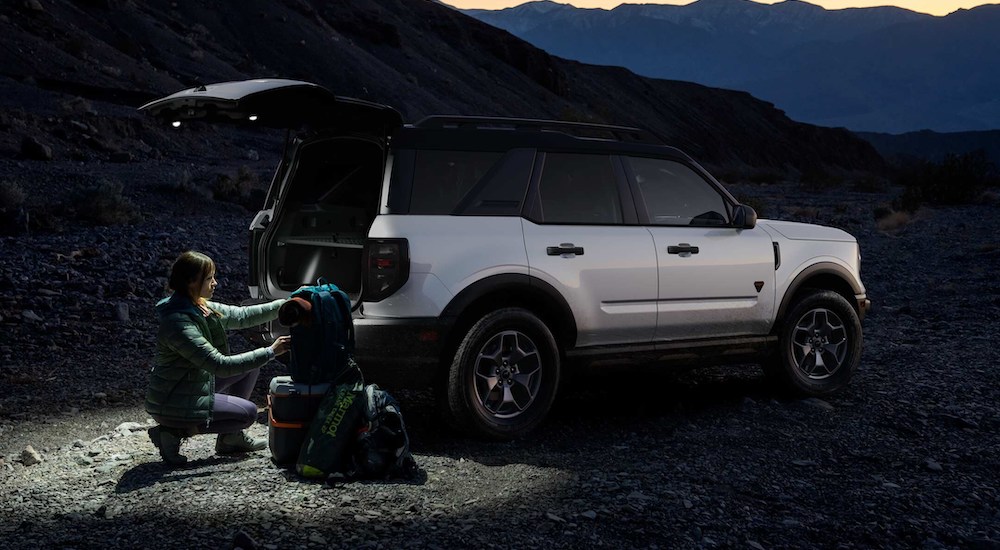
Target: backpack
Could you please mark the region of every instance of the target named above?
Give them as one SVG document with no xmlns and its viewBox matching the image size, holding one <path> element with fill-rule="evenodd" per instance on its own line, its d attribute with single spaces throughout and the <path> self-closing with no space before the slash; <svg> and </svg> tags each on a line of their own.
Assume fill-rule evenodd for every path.
<svg viewBox="0 0 1000 550">
<path fill-rule="evenodd" d="M 296 472 L 303 477 L 322 479 L 334 474 L 349 479 L 369 479 L 412 478 L 418 469 L 409 449 L 409 441 L 398 402 L 390 395 L 373 384 L 366 386 L 355 383 L 337 386 L 328 393 L 310 426 L 296 465 Z"/>
<path fill-rule="evenodd" d="M 353 472 L 349 476 L 369 479 L 412 478 L 417 468 L 409 447 L 409 442 L 398 401 L 374 384 L 365 387 L 363 392 L 364 422 L 356 438 L 352 459 Z"/>
<path fill-rule="evenodd" d="M 302 288 L 291 294 L 291 298 L 298 297 L 310 301 L 312 319 L 311 323 L 300 323 L 290 328 L 291 342 L 289 362 L 289 373 L 295 382 L 309 384 L 334 382 L 347 371 L 354 351 L 354 330 L 350 300 L 344 291 L 320 278 L 315 285 Z"/>
</svg>

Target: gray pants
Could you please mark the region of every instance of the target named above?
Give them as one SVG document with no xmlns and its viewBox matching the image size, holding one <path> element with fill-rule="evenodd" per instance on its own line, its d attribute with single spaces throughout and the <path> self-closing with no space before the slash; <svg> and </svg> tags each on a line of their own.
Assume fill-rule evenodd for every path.
<svg viewBox="0 0 1000 550">
<path fill-rule="evenodd" d="M 233 376 L 216 379 L 214 401 L 211 419 L 210 423 L 181 422 L 156 415 L 151 415 L 157 423 L 172 428 L 186 429 L 191 433 L 213 433 L 224 434 L 238 432 L 252 425 L 257 417 L 257 407 L 249 398 L 259 375 L 259 368 Z"/>
</svg>

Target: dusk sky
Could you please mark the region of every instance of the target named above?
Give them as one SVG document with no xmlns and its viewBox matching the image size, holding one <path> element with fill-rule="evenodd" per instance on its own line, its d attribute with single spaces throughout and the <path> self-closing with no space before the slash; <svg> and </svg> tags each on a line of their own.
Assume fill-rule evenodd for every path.
<svg viewBox="0 0 1000 550">
<path fill-rule="evenodd" d="M 838 9 L 856 7 L 865 7 L 893 5 L 919 12 L 937 15 L 945 15 L 962 8 L 970 8 L 989 3 L 981 0 L 812 0 L 808 2 L 829 9 Z M 499 9 L 522 4 L 529 0 L 442 0 L 446 3 L 463 9 L 472 8 Z M 610 9 L 623 3 L 619 0 L 572 0 L 564 3 L 568 3 L 578 7 Z M 693 0 L 639 0 L 625 3 L 653 3 L 683 5 L 690 4 Z M 760 3 L 773 4 L 784 0 L 753 0 Z"/>
</svg>

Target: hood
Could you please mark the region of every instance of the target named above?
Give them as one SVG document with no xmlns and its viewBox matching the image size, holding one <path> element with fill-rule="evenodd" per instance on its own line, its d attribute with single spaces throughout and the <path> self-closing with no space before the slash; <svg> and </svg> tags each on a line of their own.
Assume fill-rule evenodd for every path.
<svg viewBox="0 0 1000 550">
<path fill-rule="evenodd" d="M 833 241 L 838 242 L 856 242 L 855 238 L 847 232 L 836 228 L 812 224 L 784 221 L 762 220 L 758 220 L 758 224 L 773 230 L 784 237 L 791 240 Z"/>
<path fill-rule="evenodd" d="M 184 90 L 143 105 L 140 110 L 166 122 L 177 125 L 183 121 L 195 121 L 237 123 L 287 129 L 307 128 L 312 129 L 339 128 L 353 130 L 378 130 L 385 134 L 402 124 L 401 115 L 391 107 L 358 99 L 336 96 L 326 88 L 307 82 L 283 79 L 257 79 L 204 85 Z"/>
</svg>

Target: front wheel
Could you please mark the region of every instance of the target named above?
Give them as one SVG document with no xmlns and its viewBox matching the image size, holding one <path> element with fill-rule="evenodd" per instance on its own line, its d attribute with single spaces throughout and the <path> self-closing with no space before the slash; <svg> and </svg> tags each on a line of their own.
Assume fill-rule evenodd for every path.
<svg viewBox="0 0 1000 550">
<path fill-rule="evenodd" d="M 463 426 L 478 434 L 494 439 L 505 440 L 524 435 L 540 423 L 554 401 L 560 378 L 560 358 L 556 341 L 546 324 L 530 311 L 520 308 L 505 308 L 488 313 L 471 326 L 461 342 L 450 367 L 447 385 L 447 411 L 456 426 Z"/>
<path fill-rule="evenodd" d="M 843 296 L 831 291 L 817 291 L 806 295 L 792 305 L 780 330 L 778 354 L 768 366 L 773 374 L 782 381 L 787 388 L 798 394 L 817 396 L 833 393 L 846 386 L 860 361 L 862 346 L 862 332 L 860 320 L 855 310 Z"/>
</svg>

